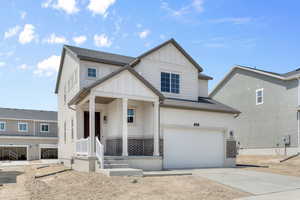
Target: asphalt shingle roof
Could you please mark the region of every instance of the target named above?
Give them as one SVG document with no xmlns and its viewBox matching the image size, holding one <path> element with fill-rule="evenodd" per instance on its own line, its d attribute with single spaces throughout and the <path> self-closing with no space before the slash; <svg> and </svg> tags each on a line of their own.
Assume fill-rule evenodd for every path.
<svg viewBox="0 0 300 200">
<path fill-rule="evenodd" d="M 37 120 L 43 120 L 48 121 L 46 120 L 53 121 L 57 121 L 57 112 L 53 111 L 32 110 L 23 109 L 5 108 L 0 108 L 0 118 L 3 119 L 18 119 Z"/>
<path fill-rule="evenodd" d="M 124 65 L 128 64 L 134 60 L 136 58 L 127 56 L 115 54 L 99 51 L 89 49 L 81 48 L 73 46 L 66 45 L 64 46 L 73 52 L 81 59 L 93 60 L 98 61 L 106 61 L 119 65 Z"/>
<path fill-rule="evenodd" d="M 166 98 L 161 106 L 164 107 L 168 107 L 186 109 L 199 110 L 217 112 L 222 112 L 227 113 L 238 114 L 241 112 L 237 110 L 221 103 L 210 98 L 203 97 L 199 97 L 198 101 L 189 100 L 170 98 Z"/>
</svg>

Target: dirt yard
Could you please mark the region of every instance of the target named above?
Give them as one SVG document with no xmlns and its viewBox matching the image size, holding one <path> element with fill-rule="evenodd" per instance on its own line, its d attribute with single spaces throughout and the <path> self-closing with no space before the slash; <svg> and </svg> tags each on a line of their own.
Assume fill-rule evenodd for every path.
<svg viewBox="0 0 300 200">
<path fill-rule="evenodd" d="M 299 176 L 300 178 L 300 156 L 291 159 L 281 163 L 279 161 L 287 157 L 281 156 L 239 156 L 237 160 L 238 165 L 239 164 L 246 164 L 263 166 L 265 167 L 254 167 L 242 168 L 248 170 L 253 170 L 265 172 L 275 173 L 285 175 L 295 176 Z"/>
<path fill-rule="evenodd" d="M 13 200 L 11 199 L 25 200 L 83 200 L 81 199 L 92 200 L 101 199 L 112 200 L 116 199 L 121 200 L 127 200 L 131 199 L 146 200 L 150 199 L 161 200 L 181 200 L 179 199 L 199 200 L 203 199 L 208 200 L 227 200 L 247 196 L 247 194 L 225 186 L 199 177 L 189 176 L 155 177 L 138 178 L 134 177 L 109 177 L 96 173 L 84 173 L 73 171 L 69 171 L 47 177 L 35 179 L 34 176 L 63 169 L 61 166 L 51 166 L 51 167 L 40 169 L 33 167 L 26 167 L 23 174 L 18 176 L 17 184 L 7 184 L 0 188 L 0 196 L 5 198 L 5 200 Z M 16 192 L 22 194 L 17 196 Z"/>
</svg>

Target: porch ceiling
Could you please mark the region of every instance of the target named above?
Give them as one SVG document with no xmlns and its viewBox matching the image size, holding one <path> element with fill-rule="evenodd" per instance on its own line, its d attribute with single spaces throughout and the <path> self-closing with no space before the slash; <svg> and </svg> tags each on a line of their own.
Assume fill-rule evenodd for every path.
<svg viewBox="0 0 300 200">
<path fill-rule="evenodd" d="M 116 99 L 114 98 L 102 97 L 98 97 L 98 95 L 95 99 L 95 103 L 102 104 L 109 104 L 110 103 L 114 100 Z"/>
</svg>

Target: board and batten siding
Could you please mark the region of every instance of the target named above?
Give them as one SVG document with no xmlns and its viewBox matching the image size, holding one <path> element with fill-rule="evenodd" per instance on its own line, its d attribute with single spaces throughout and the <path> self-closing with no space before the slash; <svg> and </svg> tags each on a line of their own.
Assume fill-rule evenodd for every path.
<svg viewBox="0 0 300 200">
<path fill-rule="evenodd" d="M 117 70 L 121 67 L 119 66 L 101 63 L 94 62 L 88 61 L 80 61 L 80 88 L 82 88 L 88 86 L 94 82 L 111 73 Z M 87 72 L 88 68 L 96 68 L 97 73 L 97 77 L 95 78 L 91 78 L 87 76 Z"/>
<path fill-rule="evenodd" d="M 162 93 L 167 97 L 179 98 L 182 99 L 197 100 L 199 92 L 198 91 L 198 71 L 182 53 L 175 47 L 171 44 L 169 44 L 142 58 L 140 63 L 134 68 L 138 72 L 147 80 L 158 90 L 161 91 L 161 72 L 167 72 L 176 73 L 180 75 L 180 94 L 168 93 Z"/>
<path fill-rule="evenodd" d="M 66 53 L 62 69 L 61 75 L 60 86 L 58 90 L 58 132 L 59 136 L 58 147 L 59 145 L 58 152 L 58 157 L 62 159 L 66 158 L 70 158 L 73 154 L 75 146 L 74 141 L 74 137 L 72 140 L 71 127 L 71 120 L 74 119 L 74 135 L 76 135 L 77 126 L 76 119 L 76 112 L 68 108 L 68 103 L 81 88 L 79 83 L 80 79 L 80 75 L 79 60 L 76 59 L 68 53 Z M 71 90 L 66 89 L 68 86 L 68 81 L 74 74 L 77 74 L 78 77 L 76 78 Z M 64 124 L 66 121 L 66 139 L 64 136 Z M 66 94 L 66 103 L 64 100 L 64 94 Z M 76 69 L 79 73 L 76 73 Z"/>
<path fill-rule="evenodd" d="M 227 80 L 223 86 L 214 93 L 213 98 L 221 102 L 241 111 L 240 115 L 235 122 L 235 125 L 237 129 L 236 133 L 237 141 L 239 141 L 242 148 L 270 148 L 283 147 L 282 137 L 289 135 L 291 136 L 291 147 L 297 146 L 297 132 L 298 128 L 297 121 L 297 80 L 289 81 L 284 81 L 267 76 L 243 70 L 236 70 Z M 256 90 L 263 88 L 264 98 L 264 103 L 260 105 L 256 105 Z"/>
</svg>

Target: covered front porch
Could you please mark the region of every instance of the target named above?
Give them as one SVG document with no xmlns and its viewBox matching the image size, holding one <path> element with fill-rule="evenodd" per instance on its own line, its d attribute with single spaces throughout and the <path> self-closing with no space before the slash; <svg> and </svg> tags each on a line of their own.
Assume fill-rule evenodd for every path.
<svg viewBox="0 0 300 200">
<path fill-rule="evenodd" d="M 140 82 L 140 80 L 130 74 L 129 71 L 124 71 L 117 76 L 105 82 L 94 87 L 79 101 L 74 101 L 73 107 L 76 113 L 76 120 L 75 149 L 74 156 L 84 158 L 94 158 L 99 161 L 100 168 L 105 168 L 105 160 L 122 159 L 131 162 L 135 161 L 142 165 L 151 162 L 151 158 L 161 163 L 160 150 L 162 147 L 162 140 L 160 140 L 159 127 L 159 111 L 160 97 Z M 146 165 L 150 167 L 151 163 Z"/>
</svg>

